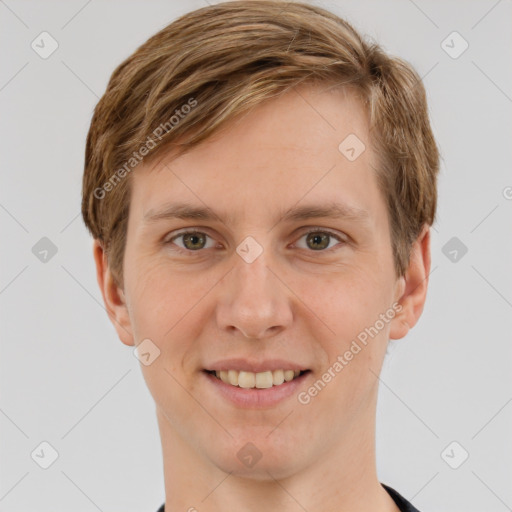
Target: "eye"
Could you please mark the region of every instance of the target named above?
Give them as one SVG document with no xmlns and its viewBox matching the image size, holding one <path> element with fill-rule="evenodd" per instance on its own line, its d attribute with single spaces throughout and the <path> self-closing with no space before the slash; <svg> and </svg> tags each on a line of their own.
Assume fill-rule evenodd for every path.
<svg viewBox="0 0 512 512">
<path fill-rule="evenodd" d="M 301 239 L 306 237 L 306 244 L 310 244 L 304 248 L 309 248 L 314 251 L 322 251 L 326 252 L 325 249 L 330 249 L 329 245 L 333 238 L 342 243 L 347 242 L 342 237 L 330 231 L 321 228 L 317 228 L 307 232 L 301 236 Z"/>
<path fill-rule="evenodd" d="M 201 249 L 210 248 L 205 245 L 207 238 L 211 238 L 206 233 L 199 231 L 188 230 L 188 231 L 182 232 L 170 238 L 166 239 L 164 243 L 167 245 L 173 243 L 173 241 L 179 239 L 183 239 L 183 246 L 178 245 L 178 250 L 185 252 L 187 251 L 192 252 L 196 252 Z"/>
<path fill-rule="evenodd" d="M 203 249 L 215 247 L 215 243 L 207 233 L 195 230 L 188 230 L 177 234 L 172 237 L 168 238 L 164 241 L 164 245 L 176 245 L 179 252 L 197 252 Z M 310 249 L 314 251 L 325 251 L 327 249 L 332 249 L 331 243 L 333 238 L 342 244 L 347 242 L 341 236 L 330 231 L 321 228 L 317 228 L 304 233 L 301 237 L 301 239 L 305 237 L 307 246 L 299 248 Z M 206 245 L 208 237 L 213 241 L 210 246 Z M 173 241 L 182 239 L 182 245 L 177 244 Z"/>
</svg>

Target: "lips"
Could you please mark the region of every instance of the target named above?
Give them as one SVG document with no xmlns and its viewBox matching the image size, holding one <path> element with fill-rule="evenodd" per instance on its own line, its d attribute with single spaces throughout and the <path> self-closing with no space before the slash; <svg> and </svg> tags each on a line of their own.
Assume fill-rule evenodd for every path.
<svg viewBox="0 0 512 512">
<path fill-rule="evenodd" d="M 300 362 L 281 359 L 273 359 L 259 360 L 239 358 L 230 358 L 216 361 L 206 365 L 202 372 L 220 395 L 232 402 L 236 407 L 262 408 L 275 406 L 280 402 L 292 396 L 312 371 Z"/>
<path fill-rule="evenodd" d="M 308 370 L 301 372 L 296 378 L 295 376 L 289 381 L 285 381 L 281 384 L 264 388 L 250 387 L 245 388 L 225 382 L 220 378 L 216 376 L 214 371 L 204 370 L 200 372 L 203 376 L 202 382 L 206 383 L 205 396 L 212 400 L 212 403 L 217 403 L 216 401 L 219 397 L 238 408 L 259 409 L 265 409 L 275 407 L 287 400 L 293 399 L 308 380 L 312 371 Z M 225 376 L 224 372 L 229 373 L 225 370 L 221 371 Z"/>
</svg>

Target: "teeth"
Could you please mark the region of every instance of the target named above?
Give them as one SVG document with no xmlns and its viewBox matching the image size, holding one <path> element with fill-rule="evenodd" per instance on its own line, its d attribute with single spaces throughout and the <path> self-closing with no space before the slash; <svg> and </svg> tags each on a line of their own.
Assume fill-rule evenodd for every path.
<svg viewBox="0 0 512 512">
<path fill-rule="evenodd" d="M 228 370 L 216 371 L 215 375 L 225 383 L 247 389 L 255 388 L 262 389 L 269 388 L 273 386 L 277 386 L 292 380 L 300 374 L 300 370 L 280 370 L 266 371 L 257 373 L 244 371 Z"/>
<path fill-rule="evenodd" d="M 238 384 L 238 372 L 234 370 L 229 370 L 227 373 L 227 378 L 228 382 L 232 385 L 237 386 Z M 222 379 L 225 381 L 227 379 Z"/>
<path fill-rule="evenodd" d="M 256 379 L 256 374 L 252 372 L 250 372 L 240 371 L 238 377 L 238 386 L 244 388 L 253 388 L 255 387 Z"/>
</svg>

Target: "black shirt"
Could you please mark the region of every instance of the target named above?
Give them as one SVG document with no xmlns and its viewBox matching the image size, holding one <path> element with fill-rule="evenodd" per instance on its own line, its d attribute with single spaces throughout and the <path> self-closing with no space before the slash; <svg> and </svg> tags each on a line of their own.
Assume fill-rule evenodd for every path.
<svg viewBox="0 0 512 512">
<path fill-rule="evenodd" d="M 386 490 L 400 510 L 402 512 L 420 512 L 415 507 L 395 490 L 387 485 L 380 483 Z M 156 512 L 165 512 L 164 504 Z"/>
<path fill-rule="evenodd" d="M 381 484 L 386 490 L 393 500 L 398 507 L 401 512 L 419 512 L 417 508 L 416 508 L 408 501 L 394 489 L 386 485 L 381 483 Z"/>
</svg>

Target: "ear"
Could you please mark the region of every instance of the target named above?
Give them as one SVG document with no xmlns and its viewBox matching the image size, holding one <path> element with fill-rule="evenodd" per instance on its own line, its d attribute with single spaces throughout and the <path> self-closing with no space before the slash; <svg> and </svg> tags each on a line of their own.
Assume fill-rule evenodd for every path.
<svg viewBox="0 0 512 512">
<path fill-rule="evenodd" d="M 96 267 L 97 281 L 101 291 L 107 313 L 117 332 L 120 339 L 124 344 L 132 346 L 134 342 L 133 334 L 128 309 L 125 298 L 124 291 L 116 284 L 109 267 L 107 257 L 99 240 L 94 240 L 93 251 Z"/>
<path fill-rule="evenodd" d="M 400 277 L 400 289 L 399 296 L 395 298 L 399 302 L 401 309 L 392 320 L 390 330 L 390 339 L 402 339 L 417 322 L 423 311 L 424 305 L 426 298 L 431 263 L 430 242 L 430 226 L 425 223 L 420 234 L 411 249 L 410 260 L 405 276 Z"/>
</svg>

